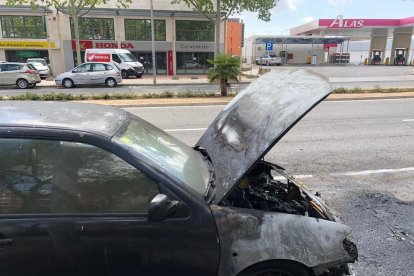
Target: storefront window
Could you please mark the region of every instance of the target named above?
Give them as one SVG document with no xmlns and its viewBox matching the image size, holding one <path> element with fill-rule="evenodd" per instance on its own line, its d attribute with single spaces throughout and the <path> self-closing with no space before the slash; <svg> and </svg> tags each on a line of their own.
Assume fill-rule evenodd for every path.
<svg viewBox="0 0 414 276">
<path fill-rule="evenodd" d="M 213 66 L 206 60 L 214 58 L 214 52 L 177 52 L 177 74 L 208 74 L 208 69 Z"/>
<path fill-rule="evenodd" d="M 152 53 L 150 52 L 132 52 L 132 53 L 141 64 L 143 64 L 145 70 L 145 74 L 152 74 L 153 70 L 152 69 Z M 156 73 L 159 74 L 167 74 L 167 57 L 166 52 L 156 52 Z"/>
<path fill-rule="evenodd" d="M 80 39 L 93 40 L 115 40 L 114 27 L 114 20 L 111 18 L 79 18 L 79 33 Z M 73 39 L 75 38 L 73 21 L 71 18 L 71 34 Z"/>
<path fill-rule="evenodd" d="M 125 22 L 125 32 L 126 40 L 147 41 L 151 41 L 151 20 L 145 19 L 125 19 L 124 24 Z M 165 20 L 154 20 L 155 26 L 154 33 L 155 31 L 155 41 L 166 41 L 166 25 Z"/>
<path fill-rule="evenodd" d="M 9 62 L 26 62 L 28 58 L 42 58 L 49 62 L 48 56 L 48 51 L 46 50 L 5 50 L 6 60 Z"/>
<path fill-rule="evenodd" d="M 46 38 L 46 33 L 43 29 L 43 18 L 40 16 L 0 16 L 2 32 L 3 38 Z"/>
<path fill-rule="evenodd" d="M 77 55 L 76 51 L 73 51 L 73 56 L 74 64 L 75 66 L 80 64 L 84 62 L 85 51 L 81 51 L 80 54 L 81 52 L 81 60 L 78 64 L 77 61 Z"/>
<path fill-rule="evenodd" d="M 181 20 L 176 20 L 176 41 L 196 41 L 213 42 L 215 33 L 214 27 L 214 23 L 209 21 L 203 21 Z"/>
</svg>

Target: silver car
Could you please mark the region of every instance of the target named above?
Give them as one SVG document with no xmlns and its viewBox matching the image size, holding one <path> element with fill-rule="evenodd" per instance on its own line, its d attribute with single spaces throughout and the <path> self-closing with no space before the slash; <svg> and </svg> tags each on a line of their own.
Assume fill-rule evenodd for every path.
<svg viewBox="0 0 414 276">
<path fill-rule="evenodd" d="M 36 68 L 29 64 L 24 63 L 0 62 L 0 85 L 17 85 L 20 89 L 32 88 L 36 86 L 36 84 L 41 82 L 40 78 L 39 73 Z"/>
<path fill-rule="evenodd" d="M 265 53 L 265 54 L 260 57 L 261 58 L 256 59 L 256 64 L 259 65 L 274 65 L 279 66 L 282 64 L 282 60 L 280 57 L 273 53 Z"/>
<path fill-rule="evenodd" d="M 60 74 L 55 78 L 56 85 L 62 86 L 66 88 L 72 88 L 77 85 L 91 85 L 95 84 L 100 85 L 104 84 L 110 87 L 115 87 L 122 82 L 121 74 L 118 68 L 114 64 L 106 63 L 85 63 L 76 67 L 70 71 Z"/>
<path fill-rule="evenodd" d="M 26 62 L 34 66 L 39 72 L 40 78 L 43 79 L 50 77 L 51 73 L 49 66 L 45 59 L 41 58 L 30 58 L 26 60 L 28 61 Z"/>
</svg>

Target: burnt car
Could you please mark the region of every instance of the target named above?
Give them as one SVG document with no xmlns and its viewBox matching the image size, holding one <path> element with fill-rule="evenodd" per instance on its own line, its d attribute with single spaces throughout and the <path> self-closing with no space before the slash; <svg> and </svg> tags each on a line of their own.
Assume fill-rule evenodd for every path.
<svg viewBox="0 0 414 276">
<path fill-rule="evenodd" d="M 330 93 L 329 84 L 320 76 L 301 70 L 287 70 L 280 72 L 271 72 L 261 77 L 233 99 L 216 118 L 194 147 L 190 147 L 145 121 L 125 111 L 109 107 L 76 103 L 40 102 L 0 102 L 0 270 L 2 275 L 274 275 L 316 275 L 346 271 L 346 265 L 357 260 L 357 248 L 350 238 L 351 229 L 337 221 L 333 213 L 325 203 L 287 174 L 281 166 L 264 161 L 263 157 L 282 136 L 308 112 Z"/>
</svg>

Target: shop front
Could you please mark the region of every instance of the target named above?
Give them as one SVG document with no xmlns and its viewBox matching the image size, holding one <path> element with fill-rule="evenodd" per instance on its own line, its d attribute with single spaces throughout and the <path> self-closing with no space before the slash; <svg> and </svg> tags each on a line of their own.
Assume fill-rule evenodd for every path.
<svg viewBox="0 0 414 276">
<path fill-rule="evenodd" d="M 9 41 L 3 39 L 0 43 L 0 56 L 4 57 L 5 61 L 14 62 L 26 62 L 28 58 L 43 58 L 49 62 L 49 57 L 48 46 L 47 41 L 17 41 L 13 40 Z M 56 46 L 54 42 L 50 42 L 50 49 L 56 49 Z"/>
<path fill-rule="evenodd" d="M 176 52 L 177 74 L 207 74 L 209 69 L 212 65 L 207 61 L 210 59 L 214 59 L 214 52 L 215 42 L 176 42 Z"/>
</svg>

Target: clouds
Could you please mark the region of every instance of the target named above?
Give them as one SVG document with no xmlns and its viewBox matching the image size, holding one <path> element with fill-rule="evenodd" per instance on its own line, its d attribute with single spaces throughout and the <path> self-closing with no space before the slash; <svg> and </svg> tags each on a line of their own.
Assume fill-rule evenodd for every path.
<svg viewBox="0 0 414 276">
<path fill-rule="evenodd" d="M 303 19 L 305 23 L 307 23 L 315 20 L 314 17 L 310 16 L 306 16 L 308 17 L 304 17 Z"/>
<path fill-rule="evenodd" d="M 285 10 L 293 11 L 297 10 L 297 5 L 300 0 L 280 0 L 276 7 L 275 8 L 276 11 Z"/>
<path fill-rule="evenodd" d="M 350 0 L 328 0 L 328 2 L 330 5 L 337 6 L 343 6 L 350 3 L 352 1 Z"/>
</svg>

